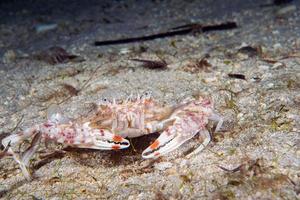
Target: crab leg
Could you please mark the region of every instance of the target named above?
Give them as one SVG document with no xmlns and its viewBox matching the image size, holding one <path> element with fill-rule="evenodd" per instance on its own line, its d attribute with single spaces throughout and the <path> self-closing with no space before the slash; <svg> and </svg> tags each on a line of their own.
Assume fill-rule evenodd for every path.
<svg viewBox="0 0 300 200">
<path fill-rule="evenodd" d="M 28 164 L 29 160 L 27 161 L 28 157 L 30 158 L 33 154 L 34 152 L 31 153 L 32 150 L 31 147 L 24 153 L 25 157 L 22 158 L 16 153 L 14 152 L 10 146 L 11 145 L 17 143 L 18 143 L 33 135 L 35 135 L 35 139 L 36 137 L 36 135 L 41 135 L 38 133 L 37 132 L 39 128 L 38 126 L 35 127 L 27 129 L 23 132 L 17 133 L 18 134 L 13 134 L 7 137 L 2 140 L 2 143 L 6 150 L 4 151 L 5 155 L 11 155 L 15 161 L 19 164 L 22 171 L 27 180 L 31 180 L 31 178 L 30 174 L 27 169 L 26 166 Z M 32 147 L 36 145 L 32 143 Z M 24 160 L 23 160 L 25 158 L 25 163 Z"/>
<path fill-rule="evenodd" d="M 11 153 L 12 153 L 14 160 L 16 160 L 19 165 L 22 172 L 27 180 L 29 181 L 31 180 L 31 176 L 27 168 L 29 164 L 29 162 L 31 158 L 38 148 L 39 147 L 39 143 L 41 136 L 41 134 L 40 133 L 36 133 L 31 143 L 31 145 L 24 153 L 22 157 L 23 158 L 19 158 L 19 156 L 12 151 Z"/>
<path fill-rule="evenodd" d="M 188 117 L 184 119 L 177 118 L 175 121 L 174 125 L 173 125 L 168 129 L 163 132 L 154 143 L 153 143 L 142 153 L 142 157 L 145 158 L 155 158 L 168 153 L 174 150 L 180 146 L 185 142 L 193 137 L 201 130 L 205 128 L 199 121 L 201 121 L 201 115 L 200 117 L 192 116 L 193 117 Z"/>
<path fill-rule="evenodd" d="M 2 144 L 5 148 L 6 147 L 10 144 L 11 145 L 21 142 L 27 138 L 30 137 L 36 133 L 39 129 L 38 125 L 37 127 L 36 125 L 35 127 L 27 129 L 24 131 L 19 133 L 13 134 L 8 136 L 2 140 Z"/>
<path fill-rule="evenodd" d="M 194 151 L 187 155 L 187 158 L 193 157 L 192 156 L 197 154 L 203 150 L 209 143 L 211 140 L 211 136 L 209 132 L 207 131 L 209 130 L 204 129 L 200 131 L 199 134 L 204 137 L 204 141 L 199 145 L 199 147 L 194 150 Z"/>
<path fill-rule="evenodd" d="M 215 132 L 218 132 L 220 129 L 223 123 L 223 118 L 219 115 L 215 113 L 213 113 L 209 118 L 209 119 L 217 122 L 217 125 L 215 129 Z"/>
<path fill-rule="evenodd" d="M 29 164 L 29 162 L 30 160 L 34 154 L 38 149 L 40 140 L 42 136 L 40 132 L 36 134 L 33 139 L 29 148 L 23 153 L 22 157 L 22 161 L 27 167 Z"/>
</svg>

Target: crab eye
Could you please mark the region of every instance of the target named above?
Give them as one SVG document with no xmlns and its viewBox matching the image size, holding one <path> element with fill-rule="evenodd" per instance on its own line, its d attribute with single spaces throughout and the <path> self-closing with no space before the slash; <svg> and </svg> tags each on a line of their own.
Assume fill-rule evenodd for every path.
<svg viewBox="0 0 300 200">
<path fill-rule="evenodd" d="M 152 95 L 152 91 L 148 91 L 144 92 L 145 93 L 141 96 L 145 98 L 150 98 Z"/>
<path fill-rule="evenodd" d="M 102 98 L 99 102 L 100 105 L 108 105 L 110 103 L 109 99 L 104 97 L 105 98 Z"/>
</svg>

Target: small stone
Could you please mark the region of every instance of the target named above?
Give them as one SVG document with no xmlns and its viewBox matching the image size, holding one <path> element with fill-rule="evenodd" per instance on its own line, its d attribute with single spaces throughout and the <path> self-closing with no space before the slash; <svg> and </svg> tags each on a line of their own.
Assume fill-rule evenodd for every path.
<svg viewBox="0 0 300 200">
<path fill-rule="evenodd" d="M 205 78 L 202 80 L 206 83 L 210 83 L 215 82 L 217 81 L 217 77 L 207 77 L 209 78 Z"/>
<path fill-rule="evenodd" d="M 154 166 L 154 168 L 158 170 L 163 171 L 167 169 L 172 167 L 174 165 L 172 163 L 168 162 L 159 162 L 161 163 L 156 163 Z"/>
<path fill-rule="evenodd" d="M 268 83 L 267 85 L 267 89 L 268 87 L 269 89 L 274 87 L 274 83 Z"/>
<path fill-rule="evenodd" d="M 281 68 L 285 66 L 284 64 L 280 62 L 277 62 L 273 64 L 272 69 L 277 69 Z"/>
<path fill-rule="evenodd" d="M 270 67 L 266 65 L 261 65 L 257 67 L 261 70 L 269 70 Z"/>
</svg>

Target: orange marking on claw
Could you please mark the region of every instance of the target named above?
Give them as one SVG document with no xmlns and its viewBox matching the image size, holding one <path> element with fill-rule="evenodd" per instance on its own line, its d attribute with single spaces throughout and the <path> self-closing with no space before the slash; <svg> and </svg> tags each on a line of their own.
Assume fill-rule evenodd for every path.
<svg viewBox="0 0 300 200">
<path fill-rule="evenodd" d="M 150 146 L 150 149 L 154 150 L 155 149 L 159 146 L 159 141 L 157 140 L 155 140 L 154 143 L 153 142 Z"/>
<path fill-rule="evenodd" d="M 122 142 L 123 140 L 123 138 L 122 137 L 118 135 L 114 135 L 113 140 L 115 142 Z"/>
<path fill-rule="evenodd" d="M 120 145 L 114 145 L 113 144 L 112 149 L 116 150 L 120 149 Z"/>
</svg>

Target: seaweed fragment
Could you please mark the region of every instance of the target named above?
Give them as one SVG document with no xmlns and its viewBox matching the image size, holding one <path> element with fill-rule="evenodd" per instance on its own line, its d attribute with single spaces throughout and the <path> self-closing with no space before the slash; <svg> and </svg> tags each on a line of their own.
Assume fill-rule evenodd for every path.
<svg viewBox="0 0 300 200">
<path fill-rule="evenodd" d="M 260 46 L 243 46 L 245 47 L 240 47 L 242 48 L 238 49 L 238 53 L 245 54 L 249 56 L 250 57 L 258 56 L 262 54 L 262 47 Z"/>
<path fill-rule="evenodd" d="M 80 90 L 77 89 L 73 86 L 69 84 L 64 83 L 63 85 L 62 83 L 63 88 L 67 91 L 68 91 L 68 93 L 72 96 L 77 96 L 80 91 Z"/>
<path fill-rule="evenodd" d="M 189 63 L 185 66 L 183 68 L 184 71 L 192 73 L 200 73 L 198 72 L 203 71 L 208 72 L 212 65 L 209 63 L 208 59 L 210 56 L 208 55 L 203 56 L 201 59 L 198 59 L 193 62 Z"/>
<path fill-rule="evenodd" d="M 62 47 L 54 46 L 42 51 L 37 53 L 38 54 L 33 55 L 33 58 L 43 61 L 52 65 L 58 64 L 61 63 L 65 63 L 71 61 L 75 61 L 80 62 L 85 60 L 81 57 L 76 55 L 70 54 L 63 48 Z"/>
<path fill-rule="evenodd" d="M 166 61 L 161 59 L 162 60 L 152 60 L 136 59 L 130 59 L 130 60 L 142 63 L 142 65 L 141 66 L 145 68 L 152 69 L 166 69 L 168 64 L 167 63 Z"/>
</svg>

